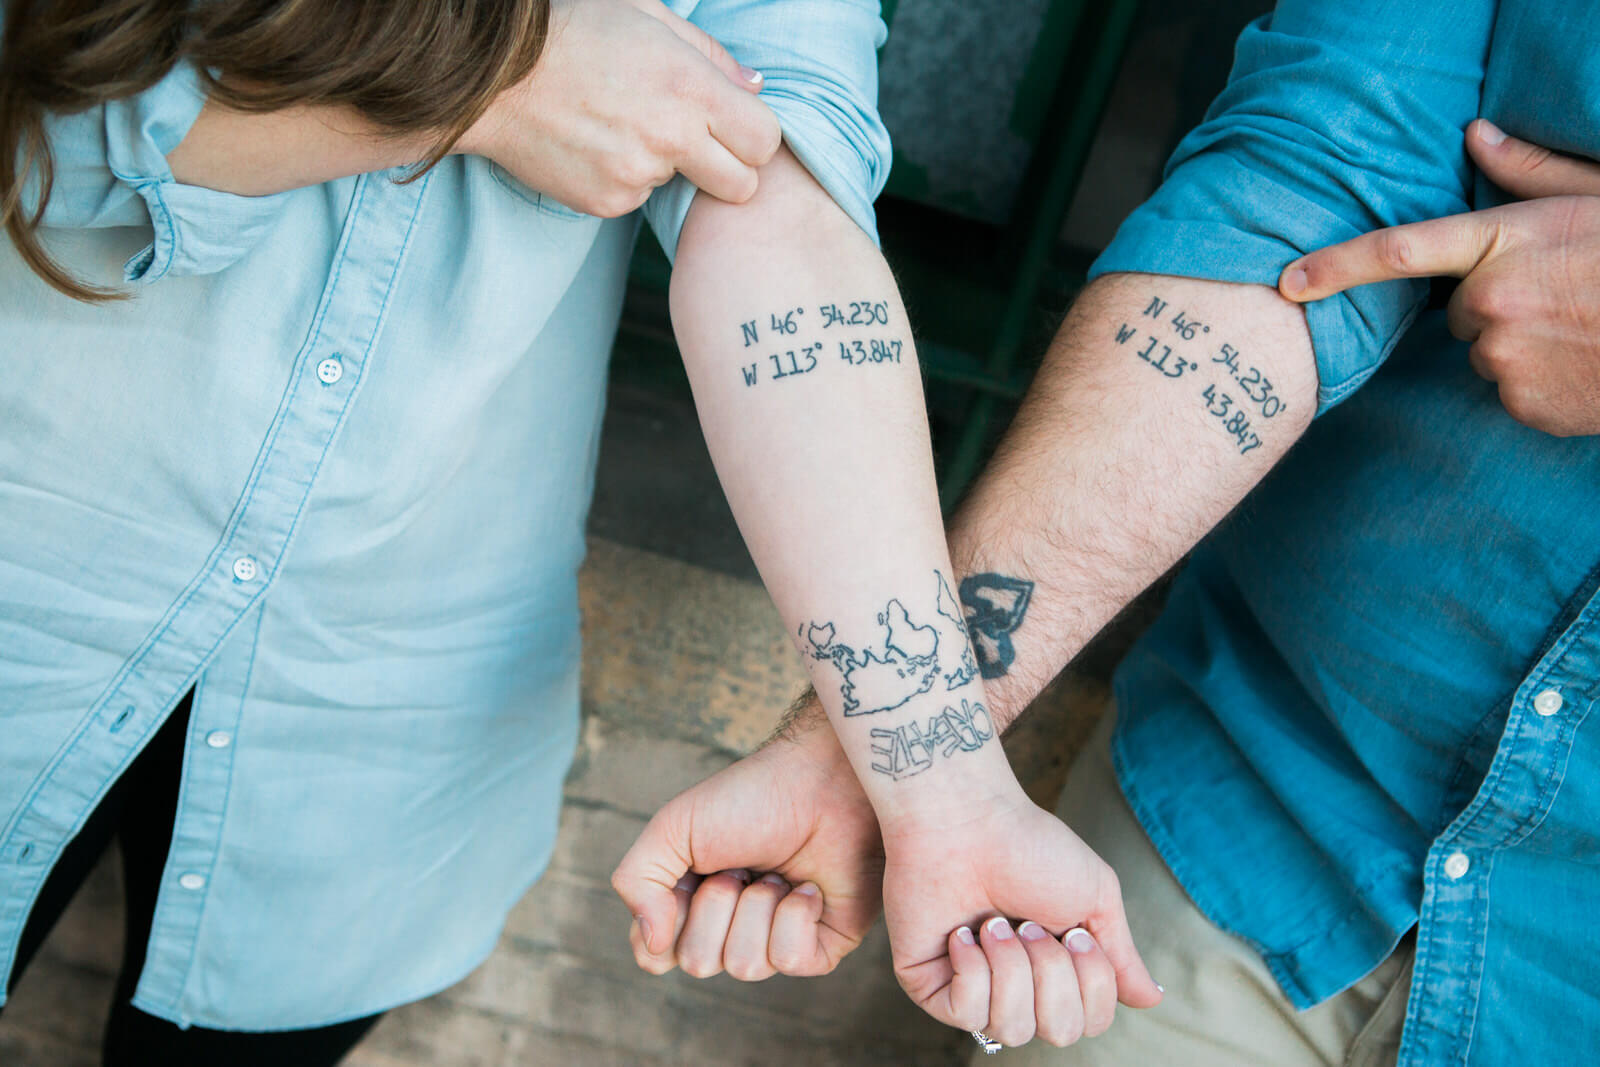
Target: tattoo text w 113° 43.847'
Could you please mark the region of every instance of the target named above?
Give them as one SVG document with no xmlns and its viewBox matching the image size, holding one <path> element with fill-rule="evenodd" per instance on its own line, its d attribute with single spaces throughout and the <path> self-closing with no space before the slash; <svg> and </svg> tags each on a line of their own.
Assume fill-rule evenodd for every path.
<svg viewBox="0 0 1600 1067">
<path fill-rule="evenodd" d="M 888 301 L 858 300 L 797 307 L 767 313 L 765 328 L 760 317 L 739 324 L 744 349 L 768 350 L 759 359 L 739 365 L 743 383 L 749 389 L 762 382 L 793 380 L 812 373 L 836 360 L 852 367 L 901 363 L 905 346 L 903 339 L 889 334 L 866 332 L 890 327 L 890 314 Z"/>
<path fill-rule="evenodd" d="M 1238 348 L 1225 342 L 1209 353 L 1208 363 L 1192 357 L 1194 351 L 1179 352 L 1191 343 L 1209 347 L 1206 337 L 1212 328 L 1178 308 L 1168 315 L 1168 301 L 1154 295 L 1142 313 L 1143 329 L 1124 322 L 1115 329 L 1115 343 L 1125 345 L 1143 335 L 1145 343 L 1134 347 L 1136 356 L 1168 379 L 1177 380 L 1208 367 L 1224 379 L 1221 383 L 1202 381 L 1199 396 L 1207 413 L 1233 438 L 1241 456 L 1261 446 L 1266 424 L 1289 408 L 1286 401 L 1274 391 L 1273 383 L 1257 367 L 1245 363 Z"/>
</svg>

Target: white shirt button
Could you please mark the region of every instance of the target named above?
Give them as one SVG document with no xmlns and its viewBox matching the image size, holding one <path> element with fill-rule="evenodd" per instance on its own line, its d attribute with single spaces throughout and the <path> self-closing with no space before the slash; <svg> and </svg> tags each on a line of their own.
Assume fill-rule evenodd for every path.
<svg viewBox="0 0 1600 1067">
<path fill-rule="evenodd" d="M 228 747 L 232 741 L 232 734 L 226 731 L 218 730 L 208 733 L 205 739 L 207 745 L 215 749 L 220 749 Z"/>
<path fill-rule="evenodd" d="M 340 381 L 343 375 L 343 368 L 342 361 L 335 356 L 321 360 L 316 367 L 316 373 L 319 380 L 325 385 L 333 385 Z"/>
<path fill-rule="evenodd" d="M 186 890 L 195 891 L 202 889 L 206 883 L 206 878 L 200 874 L 191 872 L 183 874 L 178 880 L 179 886 Z"/>
<path fill-rule="evenodd" d="M 1563 696 L 1558 689 L 1551 688 L 1541 692 L 1534 698 L 1533 707 L 1538 714 L 1546 717 L 1554 715 L 1560 711 L 1564 703 Z"/>
<path fill-rule="evenodd" d="M 256 561 L 250 556 L 241 556 L 233 562 L 232 572 L 236 580 L 243 582 L 253 581 L 258 576 L 258 567 Z"/>
<path fill-rule="evenodd" d="M 1458 880 L 1466 874 L 1470 867 L 1470 860 L 1464 852 L 1456 851 L 1446 858 L 1444 865 L 1444 872 L 1452 880 Z"/>
</svg>

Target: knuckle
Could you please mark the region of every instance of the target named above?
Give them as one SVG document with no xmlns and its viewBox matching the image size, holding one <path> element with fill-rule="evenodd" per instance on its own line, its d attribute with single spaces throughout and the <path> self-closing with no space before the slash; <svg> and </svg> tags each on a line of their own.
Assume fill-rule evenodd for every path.
<svg viewBox="0 0 1600 1067">
<path fill-rule="evenodd" d="M 740 958 L 730 958 L 724 962 L 724 968 L 727 974 L 736 980 L 744 982 L 753 982 L 761 980 L 766 977 L 764 965 L 751 960 Z"/>
<path fill-rule="evenodd" d="M 639 964 L 642 969 L 654 976 L 660 976 L 671 972 L 676 966 L 674 962 L 669 959 L 662 959 L 647 957 L 639 960 Z"/>
<path fill-rule="evenodd" d="M 1054 1020 L 1039 1023 L 1037 1037 L 1054 1047 L 1066 1047 L 1072 1045 L 1085 1035 L 1085 1030 L 1081 1019 Z"/>
<path fill-rule="evenodd" d="M 1398 230 L 1390 229 L 1378 234 L 1375 246 L 1375 255 L 1381 266 L 1393 272 L 1406 273 L 1411 271 L 1416 260 L 1415 251 L 1409 236 Z"/>
<path fill-rule="evenodd" d="M 694 978 L 709 978 L 714 976 L 722 970 L 720 959 L 713 960 L 696 951 L 680 951 L 678 965 L 683 972 Z"/>
<path fill-rule="evenodd" d="M 1533 173 L 1539 170 L 1552 156 L 1552 150 L 1546 147 L 1532 144 L 1525 144 L 1521 157 L 1517 162 L 1519 169 L 1525 173 Z"/>
</svg>

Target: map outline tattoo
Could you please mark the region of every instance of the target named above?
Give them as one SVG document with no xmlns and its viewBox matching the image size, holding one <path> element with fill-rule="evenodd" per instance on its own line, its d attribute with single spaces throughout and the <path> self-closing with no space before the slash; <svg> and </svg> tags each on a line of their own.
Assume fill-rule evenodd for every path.
<svg viewBox="0 0 1600 1067">
<path fill-rule="evenodd" d="M 831 663 L 840 674 L 844 716 L 872 714 L 892 710 L 931 690 L 942 680 L 946 692 L 963 687 L 978 677 L 980 666 L 974 654 L 962 610 L 943 573 L 935 569 L 936 588 L 933 614 L 925 624 L 917 622 L 899 598 L 890 599 L 875 618 L 882 631 L 879 645 L 855 647 L 840 640 L 834 621 L 803 623 L 798 630 L 801 653 L 817 661 Z M 949 655 L 951 641 L 960 649 L 957 655 Z"/>
</svg>

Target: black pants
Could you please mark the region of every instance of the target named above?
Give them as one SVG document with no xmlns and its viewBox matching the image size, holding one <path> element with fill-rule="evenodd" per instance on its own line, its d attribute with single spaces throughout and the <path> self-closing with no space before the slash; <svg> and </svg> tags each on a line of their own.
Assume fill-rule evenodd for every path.
<svg viewBox="0 0 1600 1067">
<path fill-rule="evenodd" d="M 104 1041 L 105 1067 L 276 1067 L 321 1067 L 336 1064 L 377 1021 L 377 1015 L 322 1028 L 268 1033 L 232 1032 L 192 1027 L 187 1030 L 136 1009 L 130 1004 L 143 964 L 176 812 L 192 693 L 185 696 L 168 721 L 109 792 L 65 851 L 47 880 L 25 926 L 8 987 L 12 988 L 70 901 L 114 839 L 119 844 L 123 863 L 126 904 L 124 956 Z"/>
</svg>

